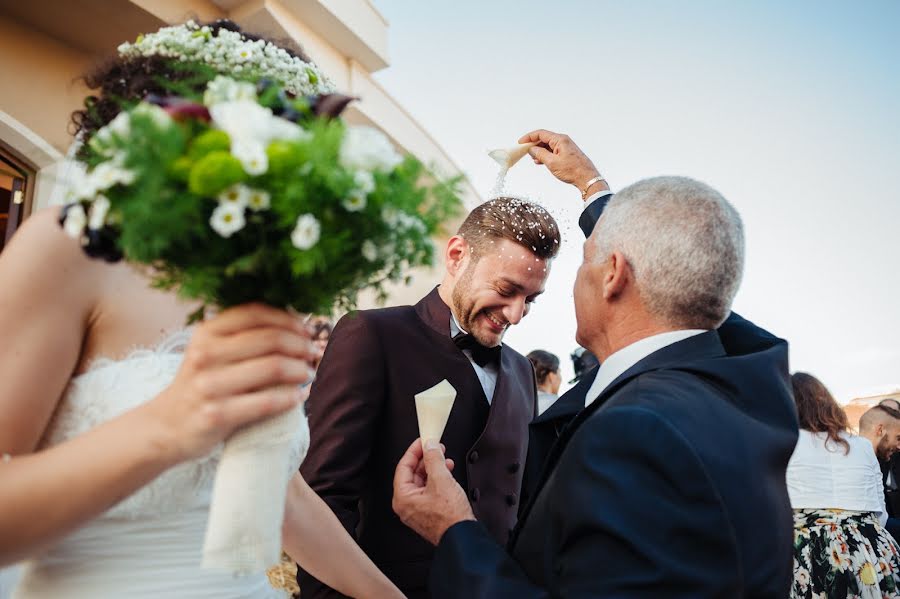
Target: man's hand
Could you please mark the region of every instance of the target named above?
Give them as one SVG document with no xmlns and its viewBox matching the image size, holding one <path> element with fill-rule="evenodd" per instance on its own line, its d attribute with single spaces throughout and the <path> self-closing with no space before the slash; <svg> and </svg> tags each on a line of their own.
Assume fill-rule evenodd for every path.
<svg viewBox="0 0 900 599">
<path fill-rule="evenodd" d="M 599 172 L 592 162 L 567 135 L 540 129 L 529 133 L 519 139 L 519 143 L 538 143 L 529 151 L 535 163 L 545 165 L 554 176 L 561 181 L 576 186 L 580 192 L 584 192 L 587 182 L 598 176 Z M 587 192 L 589 194 L 609 189 L 605 181 L 601 180 L 591 185 Z"/>
<path fill-rule="evenodd" d="M 475 518 L 465 493 L 451 474 L 453 460 L 445 460 L 443 451 L 435 440 L 426 441 L 427 450 L 423 452 L 421 440 L 417 438 L 402 457 L 395 471 L 392 507 L 403 523 L 436 546 L 446 530 L 458 522 Z"/>
</svg>

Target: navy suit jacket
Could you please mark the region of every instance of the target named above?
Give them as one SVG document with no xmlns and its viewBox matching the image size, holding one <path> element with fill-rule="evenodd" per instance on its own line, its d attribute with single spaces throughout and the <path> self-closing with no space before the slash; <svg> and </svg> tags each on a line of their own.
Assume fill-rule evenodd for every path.
<svg viewBox="0 0 900 599">
<path fill-rule="evenodd" d="M 672 344 L 644 358 L 612 382 L 596 401 L 572 418 L 565 412 L 580 408 L 595 375 L 588 376 L 535 422 L 558 436 L 538 475 L 532 475 L 530 496 L 506 551 L 495 543 L 478 522 L 463 522 L 451 527 L 439 541 L 429 583 L 433 597 L 509 598 L 556 597 L 721 597 L 786 598 L 792 576 L 792 521 L 784 474 L 797 439 L 797 419 L 788 379 L 787 344 L 733 313 L 721 328 Z M 602 207 L 595 204 L 586 221 L 583 214 L 582 227 L 589 233 Z"/>
</svg>

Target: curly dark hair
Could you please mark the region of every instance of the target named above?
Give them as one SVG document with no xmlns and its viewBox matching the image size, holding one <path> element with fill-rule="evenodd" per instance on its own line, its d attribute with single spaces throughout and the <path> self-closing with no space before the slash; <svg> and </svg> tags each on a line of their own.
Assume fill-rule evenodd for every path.
<svg viewBox="0 0 900 599">
<path fill-rule="evenodd" d="M 152 94 L 163 96 L 169 95 L 174 84 L 183 83 L 201 94 L 209 78 L 197 72 L 196 68 L 171 58 L 157 56 L 122 58 L 117 54 L 106 59 L 80 78 L 88 88 L 97 92 L 86 97 L 84 101 L 84 108 L 73 112 L 71 116 L 71 134 L 76 135 L 81 134 L 85 145 L 94 133 L 114 119 L 117 114 L 131 103 L 136 103 Z M 234 22 L 224 19 L 200 24 L 209 27 L 213 35 L 217 35 L 221 29 L 240 33 L 243 38 L 250 41 L 262 40 L 277 45 L 293 56 L 307 62 L 311 61 L 303 50 L 290 40 L 272 40 L 262 36 L 245 32 Z"/>
<path fill-rule="evenodd" d="M 825 432 L 828 436 L 827 440 L 843 447 L 846 455 L 849 451 L 849 444 L 840 434 L 848 430 L 849 422 L 846 414 L 822 382 L 812 375 L 802 372 L 797 372 L 791 375 L 791 383 L 798 412 L 799 428 L 813 432 Z"/>
</svg>

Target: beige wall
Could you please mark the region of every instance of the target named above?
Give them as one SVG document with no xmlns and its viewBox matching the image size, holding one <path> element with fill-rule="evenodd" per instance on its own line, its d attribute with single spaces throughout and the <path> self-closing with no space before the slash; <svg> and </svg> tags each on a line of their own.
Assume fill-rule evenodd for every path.
<svg viewBox="0 0 900 599">
<path fill-rule="evenodd" d="M 89 57 L 34 30 L 24 27 L 0 14 L 0 70 L 3 80 L 0 90 L 0 109 L 45 140 L 61 153 L 65 153 L 71 141 L 67 128 L 71 112 L 80 107 L 86 94 L 86 88 L 75 79 L 84 72 L 90 63 Z"/>
</svg>

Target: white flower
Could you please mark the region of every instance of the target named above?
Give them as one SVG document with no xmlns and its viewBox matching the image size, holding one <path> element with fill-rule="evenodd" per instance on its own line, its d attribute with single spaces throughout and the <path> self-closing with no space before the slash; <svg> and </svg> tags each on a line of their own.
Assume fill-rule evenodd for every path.
<svg viewBox="0 0 900 599">
<path fill-rule="evenodd" d="M 100 195 L 92 202 L 90 209 L 89 220 L 88 227 L 92 230 L 99 230 L 105 225 L 106 217 L 110 208 L 110 201 L 106 196 Z"/>
<path fill-rule="evenodd" d="M 248 206 L 252 211 L 257 212 L 269 209 L 271 204 L 271 197 L 269 193 L 263 190 L 255 189 L 251 189 L 248 201 Z"/>
<path fill-rule="evenodd" d="M 162 107 L 146 102 L 141 102 L 133 109 L 132 114 L 138 116 L 148 116 L 158 128 L 164 129 L 170 126 L 173 122 L 171 117 Z"/>
<path fill-rule="evenodd" d="M 198 61 L 225 75 L 237 72 L 246 73 L 254 80 L 266 78 L 281 82 L 288 91 L 300 96 L 327 93 L 333 90 L 333 84 L 320 74 L 315 66 L 291 55 L 285 50 L 262 40 L 251 41 L 244 39 L 240 33 L 222 29 L 213 37 L 208 26 L 199 27 L 193 20 L 182 25 L 163 27 L 159 31 L 140 36 L 134 43 L 123 43 L 118 48 L 119 54 L 126 58 L 135 57 L 162 56 L 183 61 Z"/>
<path fill-rule="evenodd" d="M 304 214 L 297 218 L 296 225 L 291 235 L 292 244 L 297 248 L 301 250 L 307 250 L 313 247 L 319 241 L 321 230 L 320 222 L 311 214 Z"/>
<path fill-rule="evenodd" d="M 402 156 L 398 153 L 385 135 L 378 130 L 367 126 L 349 126 L 345 132 L 339 154 L 339 161 L 345 168 L 355 171 L 392 171 L 402 160 Z"/>
<path fill-rule="evenodd" d="M 75 239 L 81 239 L 83 235 L 85 226 L 87 225 L 87 217 L 81 204 L 72 204 L 67 211 L 63 227 L 66 234 Z"/>
<path fill-rule="evenodd" d="M 217 199 L 220 204 L 232 204 L 243 208 L 249 204 L 250 198 L 252 190 L 244 184 L 234 184 L 219 193 Z"/>
<path fill-rule="evenodd" d="M 395 208 L 391 206 L 385 206 L 382 210 L 381 216 L 383 221 L 390 227 L 395 227 L 398 223 L 399 211 Z"/>
<path fill-rule="evenodd" d="M 342 206 L 349 212 L 357 212 L 363 210 L 367 203 L 365 195 L 356 190 L 351 192 L 349 196 L 342 201 Z"/>
<path fill-rule="evenodd" d="M 357 189 L 365 195 L 370 193 L 375 190 L 375 180 L 374 175 L 370 172 L 361 170 L 354 173 L 354 182 Z"/>
<path fill-rule="evenodd" d="M 212 214 L 209 222 L 211 227 L 221 236 L 228 239 L 232 234 L 242 229 L 245 225 L 244 209 L 243 206 L 231 203 L 221 203 L 215 209 Z"/>
<path fill-rule="evenodd" d="M 246 173 L 252 176 L 256 176 L 264 174 L 268 169 L 268 157 L 265 151 L 265 146 L 261 143 L 251 140 L 232 140 L 231 147 L 231 154 L 240 161 L 243 168 Z"/>
<path fill-rule="evenodd" d="M 361 247 L 361 252 L 365 259 L 371 262 L 377 261 L 378 256 L 378 250 L 375 244 L 370 240 L 365 240 Z"/>
<path fill-rule="evenodd" d="M 87 188 L 92 191 L 88 195 L 92 196 L 98 191 L 105 190 L 117 184 L 131 184 L 135 178 L 135 173 L 118 165 L 117 159 L 98 164 L 88 175 Z"/>
<path fill-rule="evenodd" d="M 229 77 L 220 75 L 208 83 L 203 99 L 205 105 L 210 106 L 222 102 L 241 100 L 245 100 L 256 101 L 257 97 L 255 85 L 247 82 L 239 82 Z"/>
<path fill-rule="evenodd" d="M 241 163 L 247 173 L 253 175 L 264 174 L 268 168 L 268 162 L 265 150 L 269 143 L 274 139 L 289 140 L 305 138 L 311 135 L 296 124 L 273 115 L 270 109 L 262 106 L 251 100 L 236 100 L 216 104 L 208 108 L 214 125 L 228 134 L 231 140 L 231 152 Z"/>
</svg>

